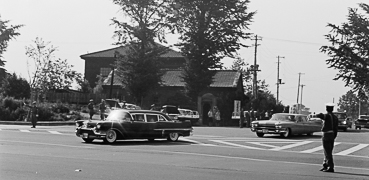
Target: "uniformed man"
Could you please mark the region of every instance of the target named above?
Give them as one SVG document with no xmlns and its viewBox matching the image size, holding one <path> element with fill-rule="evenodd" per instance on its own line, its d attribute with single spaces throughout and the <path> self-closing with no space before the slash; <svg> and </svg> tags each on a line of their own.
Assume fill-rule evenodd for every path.
<svg viewBox="0 0 369 180">
<path fill-rule="evenodd" d="M 323 163 L 323 168 L 319 170 L 325 172 L 334 172 L 333 151 L 335 138 L 337 137 L 338 129 L 338 119 L 333 113 L 334 104 L 330 103 L 326 104 L 326 109 L 327 113 L 325 114 L 320 113 L 316 116 L 323 120 L 322 131 L 322 142 L 324 151 L 324 155 L 325 155 Z"/>
</svg>

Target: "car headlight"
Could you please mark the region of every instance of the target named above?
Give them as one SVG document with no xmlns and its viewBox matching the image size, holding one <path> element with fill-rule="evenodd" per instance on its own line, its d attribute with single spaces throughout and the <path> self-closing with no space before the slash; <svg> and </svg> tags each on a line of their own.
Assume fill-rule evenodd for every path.
<svg viewBox="0 0 369 180">
<path fill-rule="evenodd" d="M 97 124 L 96 127 L 96 129 L 100 129 L 101 128 L 101 124 Z"/>
<path fill-rule="evenodd" d="M 258 124 L 256 123 L 252 123 L 252 127 L 258 127 Z"/>
<path fill-rule="evenodd" d="M 283 127 L 280 125 L 276 125 L 275 128 L 277 129 L 281 129 Z"/>
<path fill-rule="evenodd" d="M 346 124 L 348 122 L 344 121 L 343 120 L 342 124 Z"/>
</svg>

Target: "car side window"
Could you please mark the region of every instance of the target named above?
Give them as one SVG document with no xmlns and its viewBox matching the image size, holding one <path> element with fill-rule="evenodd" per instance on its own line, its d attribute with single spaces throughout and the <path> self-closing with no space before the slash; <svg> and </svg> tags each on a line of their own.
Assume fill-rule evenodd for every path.
<svg viewBox="0 0 369 180">
<path fill-rule="evenodd" d="M 134 117 L 134 121 L 145 121 L 144 114 L 134 114 L 133 117 Z"/>
<path fill-rule="evenodd" d="M 160 115 L 159 116 L 159 121 L 168 121 L 164 116 Z"/>
<path fill-rule="evenodd" d="M 147 121 L 148 122 L 157 122 L 158 120 L 158 116 L 156 115 L 146 115 Z"/>
</svg>

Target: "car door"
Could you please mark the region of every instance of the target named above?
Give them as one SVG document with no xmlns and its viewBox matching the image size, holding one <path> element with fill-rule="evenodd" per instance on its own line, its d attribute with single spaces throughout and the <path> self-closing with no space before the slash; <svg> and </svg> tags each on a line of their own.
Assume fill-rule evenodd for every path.
<svg viewBox="0 0 369 180">
<path fill-rule="evenodd" d="M 127 126 L 128 130 L 129 134 L 128 133 L 129 138 L 141 138 L 145 136 L 145 127 L 146 125 L 145 114 L 141 113 L 134 113 L 136 114 L 132 114 L 132 118 L 133 118 L 128 127 Z"/>
<path fill-rule="evenodd" d="M 292 129 L 293 133 L 296 134 L 303 134 L 308 131 L 305 128 L 305 124 L 303 120 L 302 116 L 295 116 L 295 129 Z"/>
<path fill-rule="evenodd" d="M 156 131 L 158 124 L 157 124 L 159 120 L 158 114 L 151 114 L 149 113 L 145 115 L 146 117 L 146 122 L 144 126 L 143 127 L 143 135 L 148 138 L 154 138 L 159 136 L 160 134 L 160 132 Z"/>
</svg>

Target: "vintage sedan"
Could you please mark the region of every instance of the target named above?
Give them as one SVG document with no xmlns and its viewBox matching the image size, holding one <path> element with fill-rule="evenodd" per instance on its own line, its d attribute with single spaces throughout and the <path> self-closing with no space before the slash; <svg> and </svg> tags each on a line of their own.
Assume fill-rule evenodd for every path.
<svg viewBox="0 0 369 180">
<path fill-rule="evenodd" d="M 357 120 L 356 119 L 354 123 L 355 125 L 355 129 L 359 129 L 361 130 L 363 128 L 369 128 L 369 115 L 360 115 L 358 119 Z"/>
<path fill-rule="evenodd" d="M 96 139 L 101 139 L 105 142 L 109 143 L 113 143 L 117 140 L 130 139 L 147 139 L 151 141 L 164 138 L 170 141 L 177 141 L 180 136 L 191 136 L 193 129 L 190 121 L 175 121 L 165 114 L 157 111 L 143 110 L 137 110 L 117 109 L 110 112 L 107 118 L 103 121 L 86 121 L 82 120 L 76 121 L 76 135 L 82 138 L 85 142 L 89 143 Z"/>
<path fill-rule="evenodd" d="M 294 134 L 304 134 L 311 135 L 315 132 L 321 131 L 322 123 L 314 119 L 310 120 L 307 116 L 308 115 L 300 114 L 278 113 L 272 115 L 271 120 L 265 120 L 253 121 L 251 125 L 251 131 L 256 133 L 257 137 L 262 137 L 266 134 L 279 134 L 283 137 L 288 137 Z"/>
</svg>

